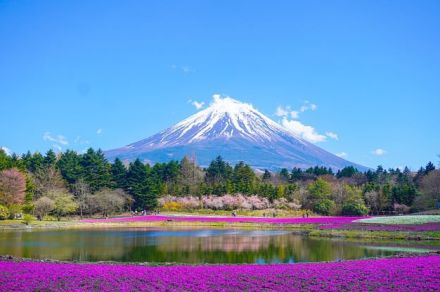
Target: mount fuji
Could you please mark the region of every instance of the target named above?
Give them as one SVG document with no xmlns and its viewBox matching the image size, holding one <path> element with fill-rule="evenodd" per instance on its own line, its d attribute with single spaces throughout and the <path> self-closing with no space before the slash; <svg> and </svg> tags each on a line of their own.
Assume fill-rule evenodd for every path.
<svg viewBox="0 0 440 292">
<path fill-rule="evenodd" d="M 130 161 L 138 158 L 143 161 L 151 163 L 182 159 L 186 155 L 195 155 L 200 166 L 207 166 L 216 156 L 221 155 L 223 159 L 233 164 L 243 161 L 254 168 L 274 170 L 282 168 L 291 168 L 295 167 L 304 168 L 319 166 L 330 167 L 334 170 L 340 169 L 346 166 L 353 166 L 363 171 L 367 168 L 338 157 L 311 143 L 306 141 L 261 113 L 250 104 L 242 103 L 229 97 L 222 98 L 216 95 L 211 105 L 171 127 L 150 137 L 121 148 L 105 151 L 106 157 L 111 160 L 117 158 Z"/>
</svg>

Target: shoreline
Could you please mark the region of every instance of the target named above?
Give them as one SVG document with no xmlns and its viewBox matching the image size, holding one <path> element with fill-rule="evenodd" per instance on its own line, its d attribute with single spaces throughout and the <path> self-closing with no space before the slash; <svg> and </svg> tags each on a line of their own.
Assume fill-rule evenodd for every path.
<svg viewBox="0 0 440 292">
<path fill-rule="evenodd" d="M 60 221 L 35 221 L 29 225 L 25 225 L 19 220 L 0 222 L 0 232 L 34 230 L 36 231 L 49 229 L 84 229 L 107 228 L 146 228 L 150 227 L 167 228 L 215 228 L 224 229 L 229 228 L 252 229 L 270 229 L 288 230 L 304 236 L 332 238 L 363 239 L 393 239 L 417 241 L 436 241 L 440 240 L 440 230 L 413 232 L 415 231 L 350 229 L 343 226 L 358 226 L 356 218 L 350 217 L 321 217 L 299 218 L 275 218 L 253 217 L 211 217 L 172 215 L 164 215 L 166 216 L 126 217 L 117 217 L 109 219 L 91 219 Z M 362 228 L 367 225 L 363 224 Z"/>
</svg>

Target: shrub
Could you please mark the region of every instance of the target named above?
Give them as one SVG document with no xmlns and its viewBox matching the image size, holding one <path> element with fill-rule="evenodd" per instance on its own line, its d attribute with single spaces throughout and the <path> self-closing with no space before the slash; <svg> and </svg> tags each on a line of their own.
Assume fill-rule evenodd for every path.
<svg viewBox="0 0 440 292">
<path fill-rule="evenodd" d="M 313 207 L 313 211 L 319 214 L 324 215 L 330 215 L 334 210 L 336 206 L 334 201 L 333 201 L 329 199 L 322 199 L 315 203 Z"/>
<path fill-rule="evenodd" d="M 44 196 L 44 197 L 39 198 L 35 203 L 35 213 L 37 216 L 38 220 L 40 220 L 46 215 L 54 209 L 55 207 L 54 201 L 49 198 Z"/>
<path fill-rule="evenodd" d="M 23 222 L 25 225 L 29 225 L 34 219 L 32 215 L 28 214 L 25 214 L 23 217 Z"/>
<path fill-rule="evenodd" d="M 406 206 L 408 205 L 402 204 L 394 203 L 393 207 L 395 211 L 399 214 L 408 214 L 410 211 L 410 207 Z"/>
<path fill-rule="evenodd" d="M 4 220 L 8 218 L 9 216 L 9 212 L 8 208 L 2 205 L 0 205 L 0 220 Z"/>
<path fill-rule="evenodd" d="M 182 204 L 181 204 L 178 202 L 173 201 L 169 201 L 164 203 L 162 208 L 165 210 L 170 211 L 177 211 L 181 209 L 182 209 Z"/>
<path fill-rule="evenodd" d="M 42 219 L 44 221 L 57 221 L 57 218 L 53 216 L 49 215 L 45 215 Z"/>
<path fill-rule="evenodd" d="M 365 204 L 358 202 L 351 202 L 343 205 L 342 210 L 342 215 L 346 215 L 363 216 L 368 214 L 368 209 L 365 205 Z"/>
<path fill-rule="evenodd" d="M 10 206 L 9 205 L 8 211 L 9 209 L 9 219 L 15 219 L 16 217 L 16 215 L 20 214 L 22 211 L 22 207 L 20 205 L 14 204 Z"/>
<path fill-rule="evenodd" d="M 22 206 L 22 210 L 25 214 L 29 214 L 33 212 L 31 211 L 33 211 L 35 206 L 31 203 L 27 203 Z"/>
</svg>

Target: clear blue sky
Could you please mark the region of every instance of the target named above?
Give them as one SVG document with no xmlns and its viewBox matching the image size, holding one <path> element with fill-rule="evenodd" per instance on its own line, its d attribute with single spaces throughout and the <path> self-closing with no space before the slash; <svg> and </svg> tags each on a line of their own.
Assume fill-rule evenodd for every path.
<svg viewBox="0 0 440 292">
<path fill-rule="evenodd" d="M 381 164 L 386 167 L 408 166 L 416 168 L 430 160 L 437 163 L 440 148 L 440 1 L 154 1 L 0 1 L 0 145 L 18 153 L 30 150 L 44 152 L 53 147 L 71 148 L 80 151 L 89 146 L 106 149 L 122 146 L 153 134 L 196 112 L 195 108 L 188 100 L 209 103 L 213 93 L 225 94 L 251 104 L 278 122 L 277 107 L 290 107 L 291 111 L 298 111 L 305 104 L 309 109 L 299 114 L 298 123 L 313 127 L 313 134 L 326 136 L 318 145 L 333 153 L 345 153 L 347 159 L 371 167 Z"/>
</svg>

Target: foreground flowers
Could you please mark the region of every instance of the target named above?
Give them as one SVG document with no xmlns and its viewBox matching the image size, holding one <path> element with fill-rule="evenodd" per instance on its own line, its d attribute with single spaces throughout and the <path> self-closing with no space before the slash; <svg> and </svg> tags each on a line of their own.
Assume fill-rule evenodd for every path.
<svg viewBox="0 0 440 292">
<path fill-rule="evenodd" d="M 274 290 L 279 291 L 305 290 L 338 291 L 438 291 L 440 284 L 440 256 L 427 256 L 425 257 L 395 258 L 371 260 L 361 260 L 341 262 L 267 265 L 186 266 L 150 267 L 131 265 L 43 263 L 37 262 L 22 262 L 0 261 L 0 291 L 80 291 L 84 290 L 103 291 L 246 291 Z"/>
</svg>

